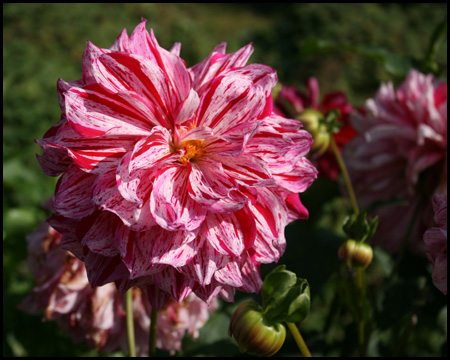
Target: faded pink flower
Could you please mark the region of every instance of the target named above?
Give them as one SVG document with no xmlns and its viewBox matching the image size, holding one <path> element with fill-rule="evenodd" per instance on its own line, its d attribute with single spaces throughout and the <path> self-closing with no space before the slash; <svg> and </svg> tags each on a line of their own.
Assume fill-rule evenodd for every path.
<svg viewBox="0 0 450 360">
<path fill-rule="evenodd" d="M 351 122 L 360 135 L 344 147 L 344 156 L 355 190 L 359 204 L 366 209 L 371 205 L 392 201 L 380 207 L 372 214 L 379 215 L 379 225 L 373 241 L 392 252 L 400 250 L 409 225 L 413 219 L 415 209 L 418 208 L 410 238 L 410 248 L 417 250 L 423 245 L 422 235 L 426 228 L 430 227 L 432 219 L 431 198 L 433 193 L 446 195 L 447 191 L 446 155 L 447 151 L 447 84 L 434 79 L 432 75 L 424 75 L 412 69 L 404 82 L 395 90 L 392 83 L 382 85 L 374 98 L 366 101 L 365 110 L 366 114 L 355 114 Z"/>
<path fill-rule="evenodd" d="M 426 252 L 427 256 L 433 267 L 432 280 L 435 286 L 443 293 L 447 296 L 447 198 L 436 194 L 433 198 L 434 219 L 437 226 L 429 229 L 424 233 L 423 238 L 424 241 L 427 246 Z"/>
<path fill-rule="evenodd" d="M 275 104 L 277 113 L 281 114 L 290 118 L 298 117 L 300 113 L 307 109 L 316 109 L 320 114 L 325 114 L 331 110 L 339 110 L 340 114 L 338 120 L 343 124 L 338 132 L 332 134 L 338 148 L 340 150 L 352 139 L 357 135 L 350 123 L 349 116 L 353 108 L 346 95 L 343 91 L 333 91 L 325 93 L 319 102 L 319 84 L 316 78 L 312 77 L 308 79 L 306 92 L 302 92 L 292 86 L 286 85 L 282 85 Z M 335 181 L 340 173 L 340 170 L 330 145 L 327 150 L 317 158 L 313 159 L 313 164 L 318 170 L 320 176 L 324 176 L 330 180 Z"/>
<path fill-rule="evenodd" d="M 129 38 L 124 30 L 110 49 L 101 49 L 88 42 L 83 58 L 83 78 L 74 82 L 57 81 L 62 113 L 61 121 L 49 130 L 38 143 L 45 152 L 38 158 L 45 172 L 53 177 L 62 174 L 55 192 L 55 213 L 50 224 L 63 234 L 62 245 L 85 262 L 90 284 L 95 286 L 115 281 L 121 292 L 132 286 L 139 286 L 149 295 L 152 305 L 158 308 L 169 295 L 180 301 L 193 292 L 206 301 L 219 295 L 232 302 L 235 289 L 250 292 L 258 292 L 262 283 L 259 271 L 260 264 L 278 261 L 285 248 L 284 228 L 290 220 L 307 217 L 307 212 L 300 202 L 297 194 L 306 190 L 315 178 L 317 171 L 305 157 L 313 141 L 298 121 L 283 118 L 273 112 L 271 91 L 277 80 L 275 69 L 259 64 L 245 65 L 253 50 L 250 44 L 231 54 L 225 54 L 226 43 L 219 44 L 207 58 L 189 69 L 179 56 L 180 44 L 175 44 L 169 52 L 160 47 L 152 31 L 148 33 L 143 19 Z"/>
<path fill-rule="evenodd" d="M 36 284 L 29 297 L 21 303 L 20 308 L 30 313 L 36 314 L 44 312 L 44 320 L 53 320 L 77 342 L 84 340 L 95 350 L 109 353 L 119 351 L 127 352 L 125 304 L 123 298 L 112 283 L 100 287 L 92 288 L 89 284 L 84 263 L 60 247 L 61 235 L 47 224 L 43 222 L 36 231 L 28 236 L 28 262 L 30 270 L 35 278 Z M 210 313 L 218 307 L 217 299 L 213 299 L 209 306 L 192 293 L 181 303 L 170 301 L 166 302 L 158 313 L 156 346 L 174 353 L 182 351 L 181 344 L 186 331 L 197 339 L 199 329 L 208 321 Z M 133 312 L 135 328 L 136 350 L 138 356 L 146 356 L 148 352 L 148 343 L 151 308 L 147 296 L 142 296 L 141 289 L 135 288 L 133 292 Z"/>
</svg>

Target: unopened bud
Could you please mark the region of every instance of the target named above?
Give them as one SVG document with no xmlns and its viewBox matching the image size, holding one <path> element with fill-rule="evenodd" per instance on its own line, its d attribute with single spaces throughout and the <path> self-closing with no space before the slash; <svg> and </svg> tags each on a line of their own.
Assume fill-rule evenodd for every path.
<svg viewBox="0 0 450 360">
<path fill-rule="evenodd" d="M 281 323 L 271 321 L 264 317 L 261 311 L 261 306 L 256 302 L 252 300 L 248 300 L 239 305 L 234 312 L 231 318 L 229 329 L 229 336 L 233 336 L 238 343 L 240 351 L 256 356 L 261 356 L 266 357 L 274 355 L 282 346 L 286 337 L 286 331 L 285 326 Z"/>
<path fill-rule="evenodd" d="M 340 246 L 338 253 L 340 260 L 346 263 L 349 268 L 366 268 L 371 262 L 373 258 L 373 251 L 370 245 L 365 243 L 357 242 L 354 240 L 350 239 Z"/>
<path fill-rule="evenodd" d="M 314 109 L 309 108 L 300 113 L 296 118 L 303 123 L 304 129 L 310 133 L 314 139 L 314 143 L 311 147 L 311 154 L 315 157 L 322 155 L 326 151 L 329 146 L 330 140 L 330 135 L 325 124 L 321 120 L 323 119 L 323 115 L 321 113 Z"/>
</svg>

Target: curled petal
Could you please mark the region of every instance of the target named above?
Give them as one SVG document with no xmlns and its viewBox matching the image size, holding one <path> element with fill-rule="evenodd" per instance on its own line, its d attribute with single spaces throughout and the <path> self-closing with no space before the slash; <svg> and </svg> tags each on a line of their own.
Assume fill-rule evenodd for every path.
<svg viewBox="0 0 450 360">
<path fill-rule="evenodd" d="M 243 282 L 241 273 L 238 264 L 234 261 L 229 261 L 226 266 L 220 269 L 215 272 L 214 277 L 218 282 L 224 284 L 237 288 L 243 286 Z"/>
<path fill-rule="evenodd" d="M 223 134 L 236 126 L 249 120 L 255 119 L 263 110 L 265 106 L 265 99 L 264 89 L 259 85 L 254 86 L 252 78 L 239 74 L 235 74 L 231 71 L 226 74 L 215 79 L 206 93 L 202 96 L 197 117 L 197 125 L 211 127 L 216 135 Z"/>
<path fill-rule="evenodd" d="M 256 156 L 248 154 L 244 154 L 234 157 L 227 157 L 211 156 L 212 159 L 221 163 L 225 173 L 228 177 L 236 179 L 237 181 L 249 186 L 275 186 L 276 184 L 266 164 L 263 160 Z"/>
<path fill-rule="evenodd" d="M 231 179 L 224 175 L 224 171 L 220 163 L 216 162 L 211 159 L 203 158 L 197 161 L 190 163 L 191 169 L 188 188 L 189 194 L 195 201 L 207 207 L 210 211 L 217 212 L 229 212 L 239 210 L 247 203 L 248 199 L 238 191 Z"/>
<path fill-rule="evenodd" d="M 145 118 L 121 97 L 106 91 L 96 84 L 94 84 L 83 89 L 73 87 L 65 93 L 65 103 L 67 120 L 75 130 L 81 135 L 88 138 L 100 136 L 108 132 L 109 135 L 144 136 L 149 134 L 150 128 L 150 122 Z"/>
<path fill-rule="evenodd" d="M 274 178 L 279 185 L 284 188 L 288 190 L 296 193 L 300 193 L 305 191 L 312 183 L 317 177 L 318 172 L 316 168 L 313 166 L 309 160 L 305 158 L 301 158 L 290 172 L 278 174 L 274 174 Z"/>
<path fill-rule="evenodd" d="M 227 71 L 233 68 L 238 68 L 244 66 L 253 52 L 253 48 L 250 44 L 233 53 L 225 55 L 226 43 L 223 42 L 218 45 L 207 58 L 198 64 L 188 69 L 192 79 L 192 87 L 200 94 L 207 88 L 208 88 L 212 80 L 218 76 L 223 72 Z"/>
<path fill-rule="evenodd" d="M 201 245 L 197 253 L 191 261 L 180 269 L 182 273 L 199 283 L 202 287 L 210 284 L 216 271 L 226 265 L 229 257 L 216 251 L 209 241 L 205 233 L 205 225 L 203 225 L 199 230 L 198 241 Z"/>
<path fill-rule="evenodd" d="M 252 246 L 256 235 L 256 225 L 254 219 L 246 208 L 244 208 L 233 213 L 220 214 L 208 213 L 205 220 L 206 229 L 205 230 L 205 234 L 209 241 L 216 251 L 222 254 L 240 256 L 242 252 Z"/>
<path fill-rule="evenodd" d="M 117 225 L 117 218 L 112 214 L 107 212 L 103 212 L 97 218 L 85 235 L 82 240 L 81 245 L 86 246 L 95 253 L 101 254 L 108 257 L 113 257 L 119 254 L 117 249 L 114 244 L 114 231 Z"/>
<path fill-rule="evenodd" d="M 206 209 L 200 205 L 189 196 L 187 183 L 189 175 L 186 167 L 173 165 L 161 171 L 155 178 L 153 188 L 150 199 L 150 207 L 153 215 L 157 223 L 164 228 L 168 230 L 195 230 L 204 220 L 206 213 Z"/>
<path fill-rule="evenodd" d="M 91 190 L 96 177 L 86 173 L 78 169 L 76 165 L 71 165 L 59 180 L 55 192 L 55 197 L 54 208 L 60 215 L 75 219 L 81 219 L 89 215 L 95 210 L 92 203 L 91 196 Z"/>
</svg>

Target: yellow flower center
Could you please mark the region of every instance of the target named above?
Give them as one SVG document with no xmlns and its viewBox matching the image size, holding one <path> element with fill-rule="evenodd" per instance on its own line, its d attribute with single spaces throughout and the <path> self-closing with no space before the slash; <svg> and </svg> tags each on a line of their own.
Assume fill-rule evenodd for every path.
<svg viewBox="0 0 450 360">
<path fill-rule="evenodd" d="M 203 140 L 191 140 L 184 142 L 180 145 L 185 148 L 186 152 L 183 156 L 178 159 L 178 163 L 185 164 L 192 159 L 200 156 L 203 154 L 202 143 L 203 145 Z"/>
</svg>

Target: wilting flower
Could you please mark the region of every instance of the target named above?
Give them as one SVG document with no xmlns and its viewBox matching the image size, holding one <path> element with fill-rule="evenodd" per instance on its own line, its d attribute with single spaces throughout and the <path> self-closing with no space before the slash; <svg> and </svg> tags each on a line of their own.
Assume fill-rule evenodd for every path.
<svg viewBox="0 0 450 360">
<path fill-rule="evenodd" d="M 446 157 L 447 147 L 447 84 L 434 79 L 432 75 L 424 75 L 412 69 L 404 82 L 395 90 L 392 83 L 382 84 L 375 97 L 366 101 L 365 114 L 356 114 L 351 122 L 360 135 L 349 143 L 344 149 L 344 158 L 347 163 L 358 201 L 363 209 L 373 205 L 383 205 L 373 213 L 379 216 L 379 225 L 373 241 L 392 252 L 396 251 L 401 247 L 410 223 L 414 221 L 410 239 L 411 250 L 422 244 L 422 234 L 431 224 L 432 219 L 431 198 L 434 193 L 446 195 L 447 191 Z M 418 209 L 417 215 L 413 214 Z"/>
<path fill-rule="evenodd" d="M 317 111 L 321 116 L 332 110 L 339 110 L 339 115 L 338 120 L 342 125 L 338 132 L 332 134 L 333 137 L 339 150 L 357 135 L 350 123 L 349 116 L 353 109 L 344 92 L 340 91 L 326 92 L 319 103 L 319 85 L 316 78 L 312 77 L 308 80 L 307 87 L 307 92 L 304 93 L 292 86 L 286 85 L 282 85 L 275 104 L 277 112 L 291 118 L 298 118 L 301 113 L 305 111 Z M 314 158 L 313 162 L 320 174 L 334 181 L 336 180 L 340 172 L 337 162 L 329 144 L 327 142 L 326 147 L 326 151 L 319 156 Z M 315 142 L 320 141 L 320 139 L 315 139 Z"/>
<path fill-rule="evenodd" d="M 447 198 L 436 194 L 433 198 L 434 219 L 437 226 L 429 228 L 424 234 L 423 239 L 427 247 L 426 252 L 427 256 L 433 267 L 432 279 L 435 286 L 447 296 Z"/>
<path fill-rule="evenodd" d="M 123 299 L 113 283 L 95 288 L 90 287 L 86 274 L 84 263 L 69 252 L 60 248 L 61 234 L 43 222 L 35 232 L 28 236 L 28 263 L 30 270 L 35 278 L 36 284 L 30 295 L 20 306 L 23 310 L 35 314 L 44 312 L 44 320 L 53 320 L 76 341 L 86 340 L 91 347 L 104 352 L 127 351 L 125 303 Z M 197 339 L 199 329 L 208 321 L 210 312 L 217 308 L 217 298 L 208 306 L 192 293 L 181 304 L 173 301 L 166 302 L 158 314 L 156 337 L 156 347 L 170 351 L 173 355 L 177 351 L 182 352 L 181 343 L 186 331 Z M 147 296 L 143 296 L 140 288 L 133 288 L 133 312 L 135 328 L 136 348 L 138 356 L 145 356 L 148 352 L 148 343 L 151 308 Z"/>
<path fill-rule="evenodd" d="M 53 177 L 62 174 L 55 192 L 55 213 L 50 220 L 51 225 L 63 234 L 62 245 L 85 262 L 89 281 L 93 287 L 114 281 L 122 292 L 132 286 L 139 286 L 150 298 L 153 307 L 158 308 L 169 295 L 180 301 L 193 292 L 207 302 L 218 294 L 228 301 L 233 299 L 235 289 L 257 293 L 261 285 L 259 264 L 277 261 L 285 249 L 284 228 L 290 220 L 308 217 L 297 194 L 307 189 L 318 173 L 305 157 L 312 143 L 311 137 L 297 121 L 284 118 L 274 113 L 271 91 L 277 80 L 275 69 L 259 64 L 245 65 L 253 49 L 250 44 L 231 54 L 225 54 L 226 43 L 219 44 L 207 58 L 189 69 L 179 56 L 180 44 L 175 44 L 169 52 L 160 47 L 152 31 L 148 33 L 143 19 L 129 38 L 124 30 L 109 50 L 99 48 L 89 42 L 83 56 L 83 78 L 73 82 L 57 81 L 62 114 L 61 121 L 49 130 L 38 143 L 45 152 L 38 158 L 45 172 Z"/>
</svg>

